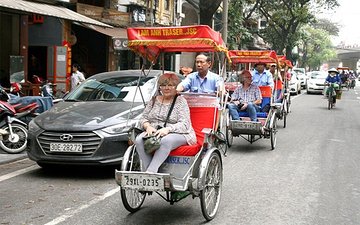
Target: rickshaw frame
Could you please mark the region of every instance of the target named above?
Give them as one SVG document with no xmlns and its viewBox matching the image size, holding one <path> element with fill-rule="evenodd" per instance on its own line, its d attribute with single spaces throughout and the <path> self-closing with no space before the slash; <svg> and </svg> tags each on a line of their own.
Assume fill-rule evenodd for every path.
<svg viewBox="0 0 360 225">
<path fill-rule="evenodd" d="M 196 95 L 192 94 L 181 93 L 188 101 L 191 116 L 192 109 L 199 108 L 206 102 L 206 107 L 213 110 L 214 114 L 210 121 L 212 126 L 203 128 L 201 132 L 203 133 L 204 140 L 199 151 L 193 156 L 169 156 L 167 160 L 172 159 L 169 157 L 177 157 L 176 160 L 181 160 L 181 157 L 186 157 L 190 162 L 188 167 L 184 167 L 180 174 L 175 175 L 180 167 L 177 165 L 173 165 L 176 170 L 172 169 L 170 164 L 165 161 L 159 170 L 159 173 L 152 173 L 144 172 L 134 144 L 127 149 L 122 160 L 121 169 L 115 171 L 115 177 L 116 181 L 120 187 L 120 191 L 123 204 L 126 209 L 132 213 L 138 211 L 142 205 L 147 194 L 150 195 L 154 192 L 158 194 L 166 201 L 172 204 L 181 200 L 189 195 L 200 198 L 201 207 L 202 213 L 206 220 L 212 220 L 215 216 L 219 207 L 222 185 L 222 156 L 226 151 L 227 146 L 225 140 L 221 140 L 221 133 L 217 132 L 217 128 L 222 126 L 220 121 L 220 113 L 225 104 L 214 95 L 202 94 L 196 93 Z M 168 52 L 224 52 L 227 56 L 227 49 L 219 33 L 204 25 L 196 26 L 170 27 L 144 27 L 128 28 L 129 48 L 153 64 L 161 53 Z M 132 179 L 138 183 L 132 185 L 127 183 L 133 178 L 143 178 L 143 182 L 147 183 L 147 179 L 153 182 L 161 182 L 155 187 L 151 187 L 142 183 L 138 180 Z M 187 191 L 188 193 L 178 198 L 174 198 L 175 193 L 180 191 Z M 135 138 L 134 130 L 133 128 L 131 136 Z M 189 103 L 192 99 L 194 103 Z M 160 194 L 164 191 L 165 195 Z M 195 104 L 201 104 L 199 107 Z"/>
</svg>

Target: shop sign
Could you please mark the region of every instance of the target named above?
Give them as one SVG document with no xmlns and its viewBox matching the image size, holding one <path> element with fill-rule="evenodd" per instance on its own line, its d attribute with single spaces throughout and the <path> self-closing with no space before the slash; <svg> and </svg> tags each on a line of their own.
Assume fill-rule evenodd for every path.
<svg viewBox="0 0 360 225">
<path fill-rule="evenodd" d="M 128 39 L 119 38 L 115 38 L 113 39 L 114 49 L 117 50 L 128 50 Z"/>
</svg>

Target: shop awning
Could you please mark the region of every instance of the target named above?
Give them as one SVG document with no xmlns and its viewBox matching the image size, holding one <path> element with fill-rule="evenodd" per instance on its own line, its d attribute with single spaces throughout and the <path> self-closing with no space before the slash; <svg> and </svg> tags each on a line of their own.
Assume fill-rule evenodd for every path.
<svg viewBox="0 0 360 225">
<path fill-rule="evenodd" d="M 98 32 L 104 34 L 113 38 L 122 38 L 127 39 L 127 30 L 123 28 L 115 28 L 117 27 L 110 28 L 106 28 L 94 25 L 88 24 L 86 24 L 82 26 L 84 26 L 88 28 Z"/>
<path fill-rule="evenodd" d="M 8 8 L 9 9 L 16 10 L 24 12 L 37 14 L 47 16 L 55 17 L 67 20 L 76 21 L 82 23 L 91 24 L 103 27 L 107 27 L 111 28 L 112 26 L 106 24 L 90 18 L 63 7 L 45 4 L 26 1 L 20 0 L 0 0 L 0 7 Z"/>
</svg>

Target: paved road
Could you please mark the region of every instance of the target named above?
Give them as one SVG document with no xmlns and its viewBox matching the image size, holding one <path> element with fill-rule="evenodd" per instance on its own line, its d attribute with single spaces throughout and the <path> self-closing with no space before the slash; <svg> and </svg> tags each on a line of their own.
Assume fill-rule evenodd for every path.
<svg viewBox="0 0 360 225">
<path fill-rule="evenodd" d="M 312 95 L 302 94 L 293 98 L 292 111 L 288 118 L 287 128 L 279 128 L 277 145 L 275 151 L 270 151 L 270 140 L 266 139 L 250 144 L 240 138 L 235 138 L 234 144 L 229 150 L 228 155 L 224 160 L 224 182 L 221 205 L 217 217 L 208 224 L 243 224 L 260 225 L 304 224 L 335 225 L 342 224 L 351 225 L 360 224 L 360 170 L 359 166 L 360 156 L 359 140 L 360 116 L 360 86 L 356 90 L 344 91 L 343 98 L 333 110 L 327 110 L 326 100 L 320 95 Z M 156 194 L 147 198 L 141 211 L 131 215 L 123 208 L 112 170 L 86 169 L 73 168 L 46 172 L 27 159 L 0 166 L 0 224 L 156 224 L 204 224 L 198 199 L 188 198 L 172 206 L 163 201 Z"/>
</svg>

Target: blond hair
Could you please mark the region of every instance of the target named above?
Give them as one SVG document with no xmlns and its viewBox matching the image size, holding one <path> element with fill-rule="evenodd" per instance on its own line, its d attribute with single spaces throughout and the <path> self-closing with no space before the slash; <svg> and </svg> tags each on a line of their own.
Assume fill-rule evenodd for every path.
<svg viewBox="0 0 360 225">
<path fill-rule="evenodd" d="M 180 78 L 174 73 L 165 73 L 161 75 L 158 80 L 158 84 L 159 86 L 164 85 L 170 85 L 177 86 L 180 82 Z"/>
</svg>

